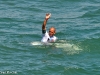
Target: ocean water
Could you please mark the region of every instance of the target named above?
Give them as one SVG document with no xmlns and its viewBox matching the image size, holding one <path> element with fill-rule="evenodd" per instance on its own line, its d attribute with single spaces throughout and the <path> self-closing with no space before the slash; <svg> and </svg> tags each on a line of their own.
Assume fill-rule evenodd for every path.
<svg viewBox="0 0 100 75">
<path fill-rule="evenodd" d="M 100 23 L 100 0 L 0 0 L 0 75 L 100 75 Z M 53 45 L 55 46 L 47 46 L 41 45 L 40 41 L 42 37 L 41 29 L 45 16 L 46 13 L 50 13 L 52 14 L 50 18 L 47 23 L 47 31 L 53 25 L 56 29 L 56 36 L 58 37 L 58 41 Z"/>
</svg>

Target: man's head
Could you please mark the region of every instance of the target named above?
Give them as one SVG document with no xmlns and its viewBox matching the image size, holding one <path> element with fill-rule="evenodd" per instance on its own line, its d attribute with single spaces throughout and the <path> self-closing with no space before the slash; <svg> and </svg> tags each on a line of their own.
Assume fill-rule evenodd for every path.
<svg viewBox="0 0 100 75">
<path fill-rule="evenodd" d="M 49 30 L 49 36 L 51 37 L 56 33 L 56 29 L 53 27 L 52 26 Z"/>
</svg>

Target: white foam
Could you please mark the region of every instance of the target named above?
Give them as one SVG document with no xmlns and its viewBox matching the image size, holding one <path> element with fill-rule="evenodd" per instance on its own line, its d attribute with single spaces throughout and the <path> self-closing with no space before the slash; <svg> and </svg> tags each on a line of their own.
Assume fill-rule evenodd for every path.
<svg viewBox="0 0 100 75">
<path fill-rule="evenodd" d="M 45 46 L 43 45 L 47 46 L 45 45 L 50 46 L 48 45 L 52 46 L 50 45 L 57 47 L 55 48 L 60 48 L 68 54 L 72 55 L 73 54 L 79 53 L 82 49 L 78 46 L 73 44 L 67 43 L 66 41 L 62 40 L 59 41 L 61 42 L 51 43 L 42 43 L 38 41 L 37 41 L 30 43 L 35 47 L 36 46 L 40 47 L 39 46 Z M 46 47 L 44 47 L 44 48 L 45 48 Z"/>
<path fill-rule="evenodd" d="M 34 47 L 35 46 L 44 45 L 40 42 L 36 41 L 31 43 Z"/>
</svg>

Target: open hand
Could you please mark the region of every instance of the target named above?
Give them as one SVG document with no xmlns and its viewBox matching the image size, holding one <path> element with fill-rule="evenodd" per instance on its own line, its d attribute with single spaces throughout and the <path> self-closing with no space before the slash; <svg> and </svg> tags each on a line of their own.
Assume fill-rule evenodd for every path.
<svg viewBox="0 0 100 75">
<path fill-rule="evenodd" d="M 50 18 L 51 14 L 52 13 L 47 13 L 45 18 L 48 19 Z"/>
</svg>

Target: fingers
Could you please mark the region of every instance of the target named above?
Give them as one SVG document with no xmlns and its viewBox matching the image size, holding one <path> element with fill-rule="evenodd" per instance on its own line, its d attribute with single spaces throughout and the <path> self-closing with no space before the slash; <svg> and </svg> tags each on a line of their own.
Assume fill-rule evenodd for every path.
<svg viewBox="0 0 100 75">
<path fill-rule="evenodd" d="M 45 15 L 50 17 L 51 15 L 51 13 L 48 13 Z"/>
<path fill-rule="evenodd" d="M 50 18 L 51 14 L 52 13 L 47 13 L 45 19 L 48 20 Z"/>
<path fill-rule="evenodd" d="M 51 16 L 51 13 L 49 13 L 49 16 Z"/>
</svg>

